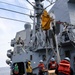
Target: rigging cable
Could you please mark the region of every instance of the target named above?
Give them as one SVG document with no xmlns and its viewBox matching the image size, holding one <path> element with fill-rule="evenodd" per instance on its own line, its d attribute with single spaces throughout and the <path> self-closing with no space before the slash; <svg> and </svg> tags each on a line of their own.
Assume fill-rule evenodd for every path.
<svg viewBox="0 0 75 75">
<path fill-rule="evenodd" d="M 0 8 L 2 10 L 4 10 L 16 13 L 29 16 L 31 15 L 27 14 L 16 11 L 4 8 Z M 0 1 L 0 3 L 1 3 L 13 6 L 25 9 L 33 11 L 34 10 L 30 9 L 16 5 L 4 2 Z M 25 24 L 26 21 L 19 20 L 10 18 L 0 16 L 0 18 L 11 20 L 15 21 L 24 22 Z M 32 22 L 31 24 L 33 24 Z M 30 23 L 30 22 L 29 21 L 29 23 Z"/>
<path fill-rule="evenodd" d="M 2 10 L 4 10 L 16 13 L 29 16 L 31 15 L 23 13 L 16 11 L 3 8 L 0 8 Z"/>
<path fill-rule="evenodd" d="M 19 20 L 10 18 L 2 17 L 0 15 L 0 18 L 11 20 L 21 22 L 26 23 L 26 21 Z M 30 22 L 28 22 L 31 24 L 34 24 Z"/>
<path fill-rule="evenodd" d="M 32 9 L 27 8 L 20 6 L 8 3 L 0 1 L 0 3 L 1 3 L 13 6 L 25 9 L 33 11 Z"/>
</svg>

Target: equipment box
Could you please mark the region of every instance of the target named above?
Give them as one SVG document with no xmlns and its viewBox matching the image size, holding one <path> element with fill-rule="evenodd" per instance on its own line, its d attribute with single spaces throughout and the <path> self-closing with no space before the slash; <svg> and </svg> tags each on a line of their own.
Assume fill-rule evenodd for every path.
<svg viewBox="0 0 75 75">
<path fill-rule="evenodd" d="M 55 72 L 55 70 L 48 70 L 48 75 L 56 75 Z"/>
</svg>

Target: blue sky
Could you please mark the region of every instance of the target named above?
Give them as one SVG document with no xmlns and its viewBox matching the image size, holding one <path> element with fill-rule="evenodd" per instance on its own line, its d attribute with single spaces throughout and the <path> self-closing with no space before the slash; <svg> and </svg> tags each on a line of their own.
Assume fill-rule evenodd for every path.
<svg viewBox="0 0 75 75">
<path fill-rule="evenodd" d="M 8 66 L 5 61 L 6 61 L 7 57 L 8 58 L 6 54 L 8 52 L 6 51 L 12 48 L 10 45 L 11 39 L 13 39 L 15 36 L 17 34 L 15 33 L 24 29 L 24 25 L 25 23 L 14 21 L 6 19 L 4 19 L 0 18 L 0 67 Z M 32 22 L 32 20 L 27 16 L 15 13 L 8 11 L 2 10 L 0 9 L 0 17 L 6 17 L 16 19 L 25 21 L 30 22 Z M 25 1 L 27 0 L 0 0 L 0 1 L 12 4 L 20 6 L 27 8 L 32 9 L 32 6 L 27 2 Z M 0 8 L 5 8 L 8 9 L 20 12 L 29 14 L 31 12 L 28 10 L 24 9 L 9 5 L 5 4 L 0 2 Z M 30 0 L 28 1 L 32 2 L 35 0 Z"/>
</svg>

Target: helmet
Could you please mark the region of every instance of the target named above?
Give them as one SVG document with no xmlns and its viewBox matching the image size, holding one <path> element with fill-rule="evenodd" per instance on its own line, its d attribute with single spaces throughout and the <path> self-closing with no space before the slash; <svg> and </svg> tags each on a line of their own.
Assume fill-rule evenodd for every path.
<svg viewBox="0 0 75 75">
<path fill-rule="evenodd" d="M 43 61 L 44 60 L 40 60 L 41 64 Z"/>
<path fill-rule="evenodd" d="M 51 58 L 51 61 L 55 61 L 55 59 L 53 58 Z"/>
<path fill-rule="evenodd" d="M 28 64 L 30 65 L 31 63 L 29 60 Z"/>
<path fill-rule="evenodd" d="M 70 58 L 69 57 L 65 57 L 64 59 L 70 62 Z"/>
</svg>

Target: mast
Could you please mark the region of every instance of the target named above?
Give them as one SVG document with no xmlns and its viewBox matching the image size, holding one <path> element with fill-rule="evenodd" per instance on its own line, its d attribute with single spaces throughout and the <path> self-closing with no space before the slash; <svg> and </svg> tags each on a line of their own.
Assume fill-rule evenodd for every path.
<svg viewBox="0 0 75 75">
<path fill-rule="evenodd" d="M 33 38 L 34 36 L 33 42 L 35 39 L 36 33 L 37 32 L 35 31 L 40 29 L 40 23 L 41 19 L 40 21 L 41 17 L 40 16 L 42 15 L 39 15 L 41 11 L 40 10 L 41 6 L 40 8 L 40 0 L 35 0 L 35 6 L 33 6 L 34 10 L 34 16 L 33 29 Z"/>
<path fill-rule="evenodd" d="M 35 3 L 34 12 L 36 16 L 36 28 L 39 29 L 40 29 L 40 28 L 41 24 L 40 26 L 41 20 L 41 16 L 43 9 L 43 5 L 40 3 L 44 0 L 35 0 Z"/>
</svg>

